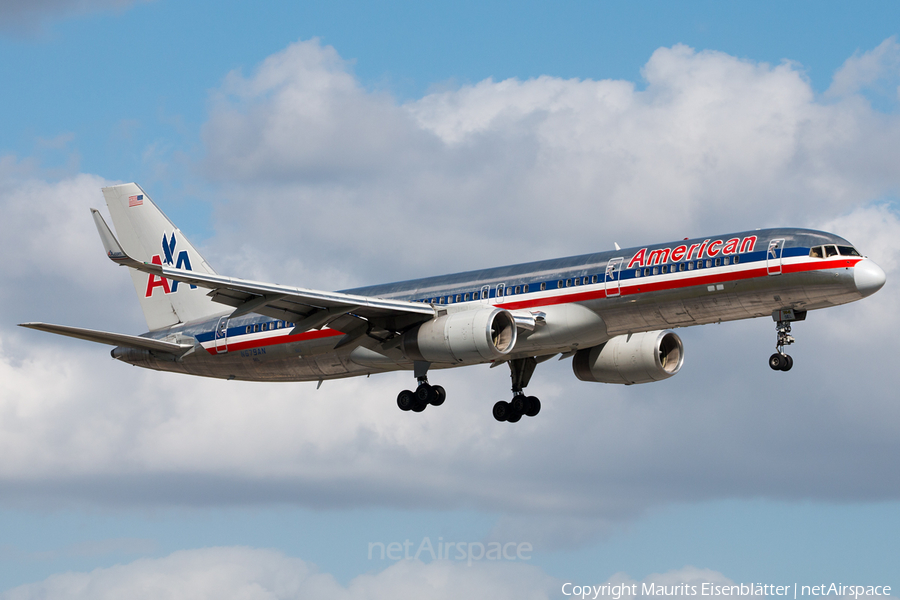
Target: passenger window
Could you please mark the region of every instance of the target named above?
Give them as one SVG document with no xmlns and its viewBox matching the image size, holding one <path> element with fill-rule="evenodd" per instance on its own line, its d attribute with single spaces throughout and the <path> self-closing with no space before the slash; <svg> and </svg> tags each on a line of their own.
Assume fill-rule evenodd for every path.
<svg viewBox="0 0 900 600">
<path fill-rule="evenodd" d="M 572 280 L 574 286 L 578 286 L 580 283 L 580 278 L 577 278 L 577 277 Z"/>
<path fill-rule="evenodd" d="M 260 324 L 256 323 L 258 324 L 254 324 L 254 332 L 259 332 L 260 330 Z"/>
<path fill-rule="evenodd" d="M 469 293 L 464 293 L 463 297 L 463 301 L 469 301 Z"/>
<path fill-rule="evenodd" d="M 738 264 L 740 261 L 740 257 L 739 255 L 735 255 L 733 258 L 733 262 L 734 264 Z"/>
<path fill-rule="evenodd" d="M 692 270 L 694 269 L 694 265 L 693 261 L 688 263 L 687 264 L 687 268 L 688 270 Z"/>
<path fill-rule="evenodd" d="M 649 268 L 645 268 L 644 271 L 644 276 L 650 276 L 650 270 Z"/>
<path fill-rule="evenodd" d="M 523 287 L 523 293 L 528 293 L 529 289 L 529 285 L 527 284 L 526 283 Z"/>
<path fill-rule="evenodd" d="M 679 271 L 685 271 L 686 269 L 686 264 L 684 263 L 680 263 L 679 266 Z"/>
<path fill-rule="evenodd" d="M 829 257 L 838 255 L 838 252 L 836 246 L 831 245 L 827 245 L 824 247 L 825 251 L 826 257 Z"/>
<path fill-rule="evenodd" d="M 249 324 L 246 328 L 245 333 L 251 333 L 252 331 L 252 326 L 249 326 Z"/>
<path fill-rule="evenodd" d="M 640 277 L 641 275 L 641 271 L 640 269 L 636 269 L 635 272 L 635 277 Z"/>
<path fill-rule="evenodd" d="M 591 279 L 591 282 L 595 284 L 598 283 L 599 277 L 598 275 L 593 275 Z"/>
<path fill-rule="evenodd" d="M 715 266 L 721 266 L 721 260 L 720 258 L 716 258 L 715 261 Z"/>
<path fill-rule="evenodd" d="M 546 282 L 542 282 L 540 285 L 540 289 L 541 291 L 545 291 L 546 289 Z"/>
<path fill-rule="evenodd" d="M 653 272 L 652 270 L 653 275 L 657 275 L 659 272 L 659 271 L 658 267 L 653 267 Z"/>
<path fill-rule="evenodd" d="M 660 270 L 662 274 L 666 274 L 668 271 L 668 267 L 667 265 L 663 265 Z"/>
<path fill-rule="evenodd" d="M 810 250 L 809 256 L 813 258 L 823 258 L 824 256 L 823 249 L 820 245 L 816 247 L 812 247 Z"/>
</svg>

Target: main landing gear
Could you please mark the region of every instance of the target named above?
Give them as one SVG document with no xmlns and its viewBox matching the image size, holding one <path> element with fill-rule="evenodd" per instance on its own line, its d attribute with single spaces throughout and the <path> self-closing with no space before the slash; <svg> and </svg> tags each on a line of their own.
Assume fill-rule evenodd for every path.
<svg viewBox="0 0 900 600">
<path fill-rule="evenodd" d="M 534 356 L 522 359 L 516 359 L 509 361 L 511 373 L 513 397 L 510 402 L 498 401 L 493 408 L 493 416 L 497 421 L 518 422 L 523 415 L 531 417 L 535 416 L 540 412 L 541 406 L 539 399 L 533 396 L 526 396 L 522 389 L 527 386 L 535 369 L 537 362 Z"/>
<path fill-rule="evenodd" d="M 493 416 L 498 421 L 517 422 L 524 416 L 534 417 L 541 411 L 541 402 L 537 397 L 526 396 L 523 390 L 528 384 L 537 364 L 536 357 L 509 360 L 512 383 L 513 398 L 510 402 L 500 401 L 493 406 Z M 414 364 L 414 372 L 418 385 L 415 391 L 404 390 L 399 393 L 397 399 L 398 407 L 404 411 L 423 412 L 428 405 L 440 406 L 446 400 L 446 392 L 442 386 L 428 384 L 427 373 L 430 363 L 417 361 Z"/>
<path fill-rule="evenodd" d="M 416 391 L 404 390 L 398 394 L 397 401 L 398 407 L 404 411 L 422 412 L 430 404 L 436 406 L 442 405 L 446 398 L 446 391 L 441 385 L 430 385 L 427 380 L 427 371 L 430 364 L 417 361 L 414 364 L 414 371 L 418 384 Z"/>
<path fill-rule="evenodd" d="M 792 344 L 796 341 L 791 334 L 791 322 L 801 320 L 805 320 L 806 315 L 806 311 L 795 311 L 791 309 L 777 310 L 773 312 L 773 319 L 776 323 L 777 340 L 776 345 L 776 353 L 770 356 L 768 363 L 771 369 L 778 371 L 789 371 L 793 365 L 793 358 L 784 352 L 784 347 Z"/>
</svg>

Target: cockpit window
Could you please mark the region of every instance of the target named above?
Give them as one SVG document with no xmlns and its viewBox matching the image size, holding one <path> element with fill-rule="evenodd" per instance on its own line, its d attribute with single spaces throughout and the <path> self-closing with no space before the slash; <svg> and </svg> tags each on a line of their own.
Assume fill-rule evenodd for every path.
<svg viewBox="0 0 900 600">
<path fill-rule="evenodd" d="M 856 249 L 851 246 L 838 246 L 839 253 L 843 256 L 861 256 Z"/>
<path fill-rule="evenodd" d="M 837 247 L 833 245 L 828 245 L 824 246 L 826 257 L 830 257 L 839 255 L 838 254 Z"/>
<path fill-rule="evenodd" d="M 824 254 L 822 246 L 811 247 L 809 256 L 813 258 L 824 258 Z"/>
</svg>

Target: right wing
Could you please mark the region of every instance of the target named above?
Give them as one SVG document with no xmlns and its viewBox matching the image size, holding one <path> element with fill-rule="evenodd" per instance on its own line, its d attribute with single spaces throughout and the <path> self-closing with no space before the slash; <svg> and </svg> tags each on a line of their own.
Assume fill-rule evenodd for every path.
<svg viewBox="0 0 900 600">
<path fill-rule="evenodd" d="M 160 277 L 210 289 L 209 295 L 214 301 L 236 308 L 231 314 L 231 318 L 252 312 L 295 323 L 294 334 L 328 325 L 349 335 L 378 329 L 393 332 L 403 331 L 418 323 L 435 318 L 435 309 L 429 304 L 314 290 L 246 280 L 137 261 L 125 252 L 97 210 L 92 209 L 93 217 L 108 257 L 118 264 Z"/>
</svg>

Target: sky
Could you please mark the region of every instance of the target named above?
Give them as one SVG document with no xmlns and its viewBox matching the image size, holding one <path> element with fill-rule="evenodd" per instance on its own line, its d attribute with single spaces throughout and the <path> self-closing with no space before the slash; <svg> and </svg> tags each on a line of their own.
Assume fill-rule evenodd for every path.
<svg viewBox="0 0 900 600">
<path fill-rule="evenodd" d="M 900 587 L 900 434 L 895 368 L 900 225 L 900 6 L 895 3 L 514 2 L 192 2 L 109 0 L 0 0 L 0 233 L 8 250 L 0 274 L 0 598 L 565 598 L 574 585 L 832 584 Z M 793 371 L 775 374 L 765 363 L 776 338 L 772 321 L 762 319 L 682 329 L 686 365 L 669 381 L 629 387 L 579 382 L 565 359 L 540 364 L 527 390 L 543 400 L 541 415 L 512 425 L 493 421 L 490 406 L 509 395 L 508 372 L 483 366 L 432 373 L 430 380 L 448 389 L 447 403 L 418 415 L 397 410 L 395 394 L 413 383 L 410 372 L 316 383 L 272 384 L 214 381 L 140 370 L 108 358 L 110 348 L 15 327 L 36 320 L 134 334 L 146 329 L 129 277 L 105 259 L 88 208 L 104 209 L 101 186 L 137 181 L 221 274 L 329 290 L 769 226 L 812 227 L 843 235 L 887 271 L 886 287 L 861 302 L 819 311 L 794 326 Z"/>
</svg>

